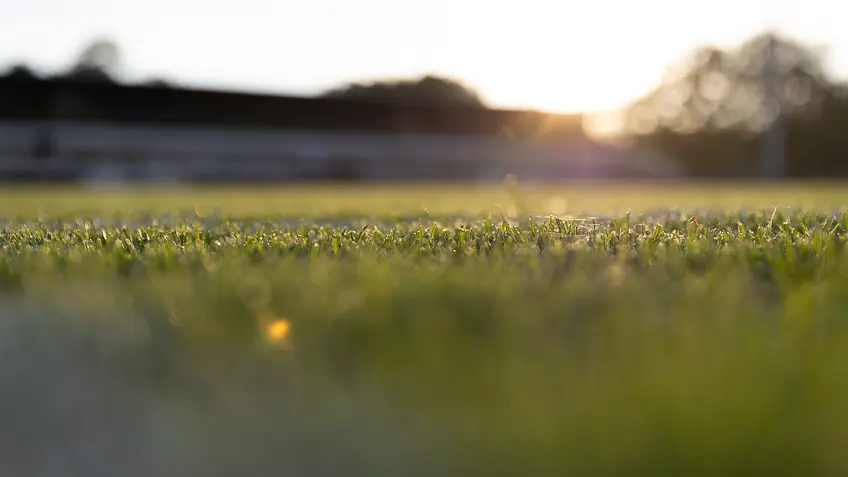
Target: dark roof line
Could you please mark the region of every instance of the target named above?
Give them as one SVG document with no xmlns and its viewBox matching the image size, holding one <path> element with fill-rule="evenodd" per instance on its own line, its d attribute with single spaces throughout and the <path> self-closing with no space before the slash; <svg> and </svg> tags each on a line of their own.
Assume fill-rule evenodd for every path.
<svg viewBox="0 0 848 477">
<path fill-rule="evenodd" d="M 281 127 L 302 129 L 463 134 L 491 134 L 524 137 L 558 137 L 582 135 L 582 116 L 554 114 L 530 111 L 481 108 L 477 106 L 383 102 L 356 99 L 316 98 L 143 85 L 127 85 L 104 82 L 87 82 L 67 80 L 25 80 L 2 78 L 0 82 L 0 119 L 65 120 L 160 123 L 173 124 L 215 125 L 237 127 Z"/>
</svg>

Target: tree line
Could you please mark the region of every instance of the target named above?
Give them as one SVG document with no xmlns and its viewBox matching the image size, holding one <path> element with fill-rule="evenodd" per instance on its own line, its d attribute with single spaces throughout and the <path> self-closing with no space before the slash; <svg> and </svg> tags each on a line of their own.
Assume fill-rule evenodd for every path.
<svg viewBox="0 0 848 477">
<path fill-rule="evenodd" d="M 758 35 L 735 48 L 727 49 L 705 46 L 696 49 L 669 69 L 660 85 L 626 107 L 623 136 L 631 147 L 662 153 L 679 161 L 691 177 L 753 177 L 761 174 L 761 150 L 765 136 L 778 120 L 782 130 L 786 176 L 816 178 L 848 175 L 848 136 L 843 133 L 848 123 L 848 84 L 828 76 L 825 66 L 825 51 L 792 39 L 769 33 Z"/>
<path fill-rule="evenodd" d="M 389 81 L 376 81 L 368 83 L 350 83 L 327 91 L 319 95 L 320 97 L 359 100 L 374 100 L 407 103 L 418 103 L 456 105 L 479 107 L 486 106 L 477 91 L 449 78 L 432 75 L 426 75 L 420 78 Z M 108 39 L 97 39 L 86 45 L 77 55 L 71 67 L 46 78 L 86 82 L 118 82 L 118 72 L 123 62 L 121 51 L 117 43 Z M 40 77 L 25 64 L 18 64 L 13 66 L 0 77 L 20 79 L 36 79 Z M 149 86 L 174 87 L 172 82 L 161 79 L 153 79 L 142 83 Z"/>
<path fill-rule="evenodd" d="M 110 39 L 105 38 L 92 40 L 80 50 L 69 68 L 46 76 L 46 79 L 57 79 L 84 82 L 99 82 L 118 83 L 118 72 L 123 62 L 122 53 L 118 44 Z M 38 79 L 42 77 L 25 64 L 15 64 L 4 73 L 0 77 L 24 80 Z M 145 85 L 167 87 L 172 86 L 171 82 L 156 78 L 141 82 Z"/>
</svg>

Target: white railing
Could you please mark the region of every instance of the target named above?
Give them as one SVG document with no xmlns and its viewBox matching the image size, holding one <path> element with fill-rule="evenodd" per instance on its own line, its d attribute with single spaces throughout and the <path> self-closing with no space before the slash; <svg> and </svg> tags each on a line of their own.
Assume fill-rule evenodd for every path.
<svg viewBox="0 0 848 477">
<path fill-rule="evenodd" d="M 0 122 L 0 170 L 16 156 L 15 166 L 20 167 L 20 156 L 28 155 L 49 130 L 50 156 L 47 163 L 85 170 L 121 170 L 144 177 L 152 175 L 173 174 L 186 178 L 217 174 L 225 178 L 248 168 L 255 175 L 279 178 L 313 177 L 341 172 L 333 168 L 351 167 L 357 177 L 373 178 L 450 176 L 452 171 L 460 169 L 472 179 L 502 178 L 505 173 L 528 174 L 542 178 L 613 170 L 627 160 L 615 151 L 580 138 L 557 141 L 531 141 L 488 136 L 427 135 L 384 134 L 365 132 L 330 132 L 161 125 L 101 123 L 44 123 Z M 29 163 L 33 168 L 45 167 L 45 162 L 32 159 Z M 641 160 L 647 168 L 651 161 Z M 656 169 L 661 173 L 666 164 Z"/>
</svg>

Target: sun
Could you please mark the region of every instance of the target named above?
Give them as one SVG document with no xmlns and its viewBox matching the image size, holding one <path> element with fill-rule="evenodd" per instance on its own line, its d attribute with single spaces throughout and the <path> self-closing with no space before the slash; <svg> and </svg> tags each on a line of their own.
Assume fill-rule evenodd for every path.
<svg viewBox="0 0 848 477">
<path fill-rule="evenodd" d="M 598 65 L 590 70 L 562 71 L 551 64 L 544 64 L 526 70 L 537 72 L 531 75 L 521 71 L 515 71 L 505 75 L 491 77 L 485 84 L 486 96 L 501 107 L 520 109 L 530 109 L 554 113 L 590 113 L 620 110 L 639 96 L 639 88 L 634 87 L 621 79 L 621 73 L 612 65 Z"/>
<path fill-rule="evenodd" d="M 540 2 L 537 13 L 520 22 L 511 10 L 496 10 L 503 17 L 498 20 L 510 26 L 509 34 L 487 37 L 486 52 L 475 57 L 473 61 L 464 61 L 457 73 L 471 81 L 489 103 L 497 107 L 513 109 L 529 109 L 559 113 L 590 113 L 619 110 L 654 86 L 662 73 L 669 47 L 663 44 L 668 42 L 649 31 L 646 36 L 633 21 L 633 16 L 645 16 L 641 6 L 617 5 L 611 10 L 609 3 L 584 3 L 577 7 L 571 2 Z"/>
</svg>

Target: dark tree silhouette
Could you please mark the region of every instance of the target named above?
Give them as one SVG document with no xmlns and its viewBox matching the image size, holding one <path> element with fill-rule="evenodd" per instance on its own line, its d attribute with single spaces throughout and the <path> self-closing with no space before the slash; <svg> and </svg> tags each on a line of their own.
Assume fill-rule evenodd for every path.
<svg viewBox="0 0 848 477">
<path fill-rule="evenodd" d="M 173 88 L 175 87 L 173 83 L 167 80 L 160 78 L 154 78 L 141 82 L 140 85 L 143 86 L 155 88 Z"/>
<path fill-rule="evenodd" d="M 0 78 L 12 79 L 17 80 L 33 80 L 39 78 L 30 68 L 23 64 L 17 64 L 8 69 L 4 74 L 0 74 Z"/>
<path fill-rule="evenodd" d="M 120 49 L 116 43 L 108 39 L 97 39 L 86 45 L 77 56 L 74 66 L 66 73 L 60 76 L 66 79 L 77 81 L 94 82 L 115 82 L 114 77 L 122 62 Z"/>
<path fill-rule="evenodd" d="M 352 83 L 324 93 L 321 97 L 344 99 L 371 100 L 399 103 L 412 103 L 484 107 L 484 103 L 476 91 L 453 80 L 429 75 L 419 79 L 394 81 L 378 81 L 370 83 Z"/>
</svg>

